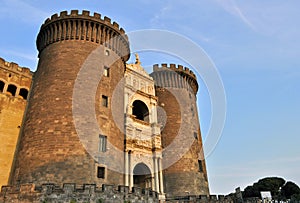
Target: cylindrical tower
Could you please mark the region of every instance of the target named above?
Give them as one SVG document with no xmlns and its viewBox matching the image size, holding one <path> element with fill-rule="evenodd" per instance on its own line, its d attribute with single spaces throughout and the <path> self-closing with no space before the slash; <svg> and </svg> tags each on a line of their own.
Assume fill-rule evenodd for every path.
<svg viewBox="0 0 300 203">
<path fill-rule="evenodd" d="M 195 74 L 187 68 L 182 68 L 184 66 L 172 64 L 168 67 L 167 64 L 162 64 L 162 68 L 155 64 L 153 67 L 153 72 L 151 75 L 155 81 L 156 96 L 158 97 L 158 105 L 161 109 L 158 113 L 158 117 L 159 123 L 164 124 L 162 131 L 163 158 L 164 178 L 165 190 L 167 197 L 193 195 L 208 195 L 209 191 L 205 161 L 204 157 L 200 127 L 197 110 L 196 99 L 196 94 L 198 90 L 198 84 Z"/>
<path fill-rule="evenodd" d="M 114 121 L 111 111 L 111 100 L 115 88 L 124 75 L 125 63 L 129 58 L 130 53 L 128 39 L 124 31 L 117 23 L 113 22 L 107 17 L 102 18 L 97 12 L 92 15 L 86 10 L 79 14 L 77 10 L 72 10 L 69 14 L 65 11 L 54 15 L 42 25 L 37 38 L 37 48 L 39 52 L 39 61 L 37 70 L 34 75 L 32 90 L 29 100 L 27 114 L 25 118 L 11 180 L 11 184 L 24 183 L 34 183 L 38 185 L 49 182 L 61 185 L 66 182 L 80 184 L 88 183 L 103 184 L 123 184 L 123 174 L 119 171 L 112 170 L 104 164 L 99 164 L 97 160 L 102 157 L 92 157 L 86 147 L 94 148 L 103 154 L 109 150 L 108 142 L 121 151 L 124 151 L 124 134 Z M 96 120 L 98 127 L 92 130 L 88 129 L 91 117 Z M 85 114 L 86 107 L 85 100 L 88 104 L 92 99 L 92 114 Z M 81 117 L 73 117 L 74 108 L 83 108 Z M 80 88 L 76 92 L 82 99 L 81 104 L 75 101 L 74 94 L 74 87 Z M 120 117 L 123 117 L 124 102 L 120 102 L 120 108 L 115 112 L 121 112 Z M 114 158 L 121 165 L 123 157 L 119 156 Z M 82 135 L 87 138 L 85 148 L 82 142 Z M 80 127 L 76 126 L 76 119 L 80 119 Z M 95 89 L 95 94 L 91 95 L 91 89 Z M 93 87 L 94 81 L 98 81 L 97 85 Z M 77 82 L 80 76 L 82 81 Z M 122 93 L 118 95 L 123 99 Z M 81 72 L 84 66 L 85 71 Z"/>
</svg>

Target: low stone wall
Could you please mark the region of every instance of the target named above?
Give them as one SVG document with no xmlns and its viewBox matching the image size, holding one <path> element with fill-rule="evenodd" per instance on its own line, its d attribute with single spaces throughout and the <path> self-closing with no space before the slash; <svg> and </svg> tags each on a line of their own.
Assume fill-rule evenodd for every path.
<svg viewBox="0 0 300 203">
<path fill-rule="evenodd" d="M 167 198 L 166 202 L 171 203 L 261 203 L 262 201 L 258 198 L 240 199 L 234 194 L 230 194 L 232 195 L 223 196 L 225 195 L 212 195 L 208 196 L 204 195 L 196 196 L 189 196 L 179 197 Z"/>
<path fill-rule="evenodd" d="M 95 203 L 158 203 L 158 193 L 151 190 L 136 188 L 136 187 L 132 189 L 132 192 L 129 192 L 129 186 L 120 186 L 119 185 L 117 189 L 114 185 L 102 185 L 102 188 L 98 188 L 93 184 L 86 184 L 81 187 L 78 187 L 74 184 L 64 184 L 62 188 L 56 185 L 52 184 L 44 184 L 40 187 L 36 187 L 32 184 L 26 184 L 18 186 L 3 186 L 1 190 L 0 197 L 0 203 L 10 203 L 14 202 L 23 203 L 90 203 L 88 202 Z"/>
<path fill-rule="evenodd" d="M 170 203 L 259 203 L 263 202 L 259 198 L 242 199 L 235 193 L 226 196 L 222 195 L 212 195 L 208 196 L 204 195 L 196 196 L 197 195 L 169 197 L 165 200 L 159 200 L 159 194 L 151 190 L 133 187 L 131 192 L 128 186 L 103 185 L 100 189 L 94 184 L 86 184 L 82 186 L 77 186 L 71 183 L 67 183 L 60 187 L 54 184 L 48 183 L 41 186 L 36 186 L 33 184 L 24 184 L 16 186 L 2 186 L 0 194 L 0 203 L 157 203 L 161 202 Z"/>
<path fill-rule="evenodd" d="M 189 196 L 179 197 L 169 198 L 168 197 L 167 202 L 185 203 L 205 203 L 234 203 L 236 202 L 234 197 L 221 195 L 217 196 L 218 195 L 212 195 L 208 196 L 204 195 L 199 195 L 201 196 Z"/>
</svg>

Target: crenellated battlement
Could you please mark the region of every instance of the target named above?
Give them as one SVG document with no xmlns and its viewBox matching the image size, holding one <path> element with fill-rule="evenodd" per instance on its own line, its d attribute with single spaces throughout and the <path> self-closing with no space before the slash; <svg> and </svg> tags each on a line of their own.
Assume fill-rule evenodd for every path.
<svg viewBox="0 0 300 203">
<path fill-rule="evenodd" d="M 12 202 L 16 201 L 29 202 L 92 202 L 142 202 L 158 202 L 159 194 L 149 189 L 142 189 L 137 187 L 133 187 L 131 192 L 128 186 L 120 186 L 116 187 L 113 185 L 103 185 L 100 189 L 94 184 L 85 184 L 79 187 L 72 183 L 66 183 L 61 187 L 54 184 L 48 183 L 37 187 L 33 184 L 25 184 L 17 186 L 2 186 L 0 194 L 0 202 Z"/>
<path fill-rule="evenodd" d="M 0 193 L 0 202 L 25 202 L 23 203 L 32 202 L 36 203 L 45 202 L 60 202 L 64 203 L 75 202 L 130 202 L 134 203 L 145 202 L 159 203 L 159 194 L 151 189 L 142 189 L 138 187 L 133 187 L 131 191 L 130 191 L 128 186 L 119 185 L 119 186 L 103 184 L 101 188 L 94 184 L 85 184 L 78 187 L 76 184 L 70 183 L 66 183 L 61 187 L 52 183 L 48 183 L 40 186 L 36 186 L 33 184 L 25 184 L 14 186 L 2 186 Z M 250 198 L 242 200 L 234 193 L 228 195 L 192 195 L 167 197 L 164 202 L 169 203 L 235 203 L 243 201 L 249 203 L 258 203 L 262 201 L 258 198 Z"/>
<path fill-rule="evenodd" d="M 27 100 L 28 95 L 31 85 L 33 74 L 30 70 L 30 69 L 25 67 L 21 67 L 17 64 L 13 62 L 8 62 L 1 58 L 0 59 L 0 93 L 5 95 L 9 98 L 13 97 L 22 99 Z"/>
<path fill-rule="evenodd" d="M 231 196 L 217 195 L 190 195 L 186 196 L 181 196 L 169 198 L 167 198 L 167 202 L 186 203 L 190 202 L 191 203 L 235 203 L 237 202 L 235 198 L 236 197 Z"/>
<path fill-rule="evenodd" d="M 123 28 L 120 28 L 118 23 L 114 22 L 112 23 L 110 18 L 106 16 L 105 15 L 102 19 L 101 16 L 101 14 L 94 12 L 94 14 L 92 15 L 90 15 L 90 11 L 83 10 L 82 13 L 79 13 L 79 10 L 71 10 L 71 11 L 68 15 L 68 11 L 63 11 L 59 13 L 61 14 L 54 14 L 49 18 L 47 18 L 42 26 L 42 28 L 48 24 L 52 21 L 60 20 L 64 19 L 77 18 L 84 18 L 88 20 L 94 20 L 99 21 L 109 26 L 110 26 L 119 31 L 120 34 L 124 34 L 124 36 L 128 41 L 128 37 L 125 34 L 125 32 Z"/>
<path fill-rule="evenodd" d="M 171 64 L 168 66 L 169 65 L 165 63 L 160 65 L 162 66 L 160 68 L 159 64 L 154 64 L 153 67 L 153 71 L 159 71 L 163 70 L 168 69 L 178 72 L 181 72 L 194 78 L 195 79 L 197 79 L 195 74 L 187 67 L 185 67 L 181 65 Z"/>
<path fill-rule="evenodd" d="M 12 62 L 8 62 L 4 60 L 4 59 L 0 57 L 0 68 L 4 69 L 4 70 L 18 74 L 23 76 L 26 77 L 32 78 L 33 73 L 31 72 L 29 68 L 25 67 L 21 67 L 16 63 Z"/>
<path fill-rule="evenodd" d="M 151 77 L 156 81 L 156 86 L 163 87 L 168 87 L 183 88 L 192 89 L 192 91 L 196 94 L 198 90 L 198 85 L 196 75 L 188 68 L 181 65 L 171 64 L 168 66 L 169 65 L 165 63 L 160 66 L 157 64 L 153 65 L 153 73 L 151 73 Z"/>
<path fill-rule="evenodd" d="M 103 45 L 108 48 L 114 51 L 126 61 L 129 59 L 130 51 L 128 37 L 125 33 L 124 29 L 119 27 L 118 23 L 114 22 L 109 18 L 105 16 L 101 19 L 101 14 L 97 13 L 90 15 L 90 12 L 84 10 L 80 14 L 78 10 L 71 10 L 71 12 L 63 11 L 59 14 L 55 14 L 51 16 L 51 18 L 46 19 L 44 23 L 41 27 L 40 31 L 37 38 L 37 47 L 40 53 L 45 47 L 51 44 L 57 42 L 67 40 L 76 40 L 87 41 Z"/>
</svg>

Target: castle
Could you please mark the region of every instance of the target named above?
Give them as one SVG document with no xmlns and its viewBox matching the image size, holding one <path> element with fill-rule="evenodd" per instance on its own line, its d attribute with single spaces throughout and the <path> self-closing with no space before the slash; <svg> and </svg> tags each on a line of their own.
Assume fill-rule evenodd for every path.
<svg viewBox="0 0 300 203">
<path fill-rule="evenodd" d="M 3 165 L 0 169 L 0 185 L 11 185 L 2 188 L 0 200 L 6 198 L 4 194 L 17 188 L 19 192 L 23 189 L 30 194 L 24 202 L 37 202 L 41 200 L 39 194 L 53 194 L 59 186 L 64 191 L 76 191 L 75 186 L 83 187 L 82 191 L 90 190 L 102 185 L 105 191 L 113 185 L 120 185 L 119 192 L 139 194 L 139 188 L 154 199 L 164 201 L 176 196 L 197 195 L 209 196 L 209 189 L 196 103 L 196 96 L 198 85 L 195 73 L 180 65 L 171 64 L 154 65 L 150 75 L 144 70 L 137 54 L 135 63 L 127 64 L 130 54 L 129 40 L 124 31 L 118 24 L 107 17 L 101 18 L 101 14 L 73 10 L 69 13 L 65 11 L 51 16 L 42 25 L 36 41 L 39 54 L 38 69 L 33 73 L 27 68 L 20 67 L 16 64 L 0 60 L 0 127 L 1 145 L 0 161 Z M 15 197 L 10 196 L 12 202 Z"/>
</svg>

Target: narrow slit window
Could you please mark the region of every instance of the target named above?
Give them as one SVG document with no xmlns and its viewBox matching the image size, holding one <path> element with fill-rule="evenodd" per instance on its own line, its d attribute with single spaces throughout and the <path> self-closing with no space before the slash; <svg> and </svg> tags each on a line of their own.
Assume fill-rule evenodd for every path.
<svg viewBox="0 0 300 203">
<path fill-rule="evenodd" d="M 102 74 L 106 77 L 109 77 L 109 72 L 110 68 L 106 66 L 104 68 L 104 73 Z"/>
<path fill-rule="evenodd" d="M 198 140 L 198 136 L 196 132 L 194 132 L 194 137 L 197 141 Z"/>
<path fill-rule="evenodd" d="M 198 162 L 199 172 L 203 172 L 203 164 L 202 160 L 198 160 Z"/>
<path fill-rule="evenodd" d="M 99 152 L 106 152 L 107 150 L 107 136 L 101 135 L 99 135 L 99 148 L 98 146 Z"/>
<path fill-rule="evenodd" d="M 104 95 L 102 95 L 102 99 L 101 102 L 103 107 L 108 107 L 108 97 Z"/>
</svg>

